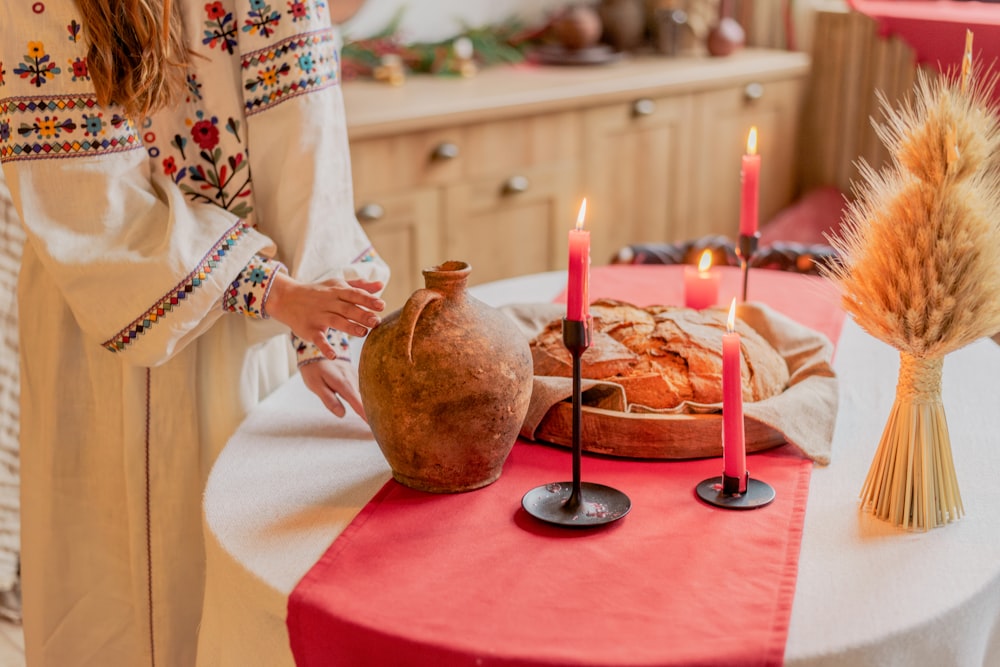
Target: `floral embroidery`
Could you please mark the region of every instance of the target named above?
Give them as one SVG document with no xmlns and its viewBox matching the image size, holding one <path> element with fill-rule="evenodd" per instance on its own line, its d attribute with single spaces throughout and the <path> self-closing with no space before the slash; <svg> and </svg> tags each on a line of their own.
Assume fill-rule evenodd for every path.
<svg viewBox="0 0 1000 667">
<path fill-rule="evenodd" d="M 291 337 L 292 346 L 295 350 L 297 361 L 297 366 L 301 367 L 307 364 L 320 361 L 327 358 L 315 344 L 303 340 L 292 332 Z M 350 339 L 346 334 L 334 329 L 328 329 L 326 333 L 326 339 L 335 349 L 337 359 L 350 360 Z"/>
<path fill-rule="evenodd" d="M 217 146 L 219 139 L 219 133 L 216 125 L 218 119 L 214 117 L 210 120 L 202 120 L 194 124 L 191 130 L 192 139 L 204 150 L 211 150 Z"/>
<path fill-rule="evenodd" d="M 55 116 L 44 116 L 44 118 L 35 118 L 34 123 L 22 123 L 18 130 L 18 134 L 25 136 L 31 135 L 33 133 L 40 139 L 58 139 L 64 131 L 68 133 L 76 129 L 76 124 L 70 119 L 60 119 Z"/>
<path fill-rule="evenodd" d="M 252 92 L 256 91 L 258 87 L 269 88 L 273 87 L 277 85 L 279 76 L 286 76 L 291 69 L 291 67 L 287 62 L 277 66 L 272 66 L 259 71 L 257 78 L 245 80 L 245 88 Z"/>
<path fill-rule="evenodd" d="M 72 79 L 74 82 L 84 80 L 90 80 L 90 77 L 86 58 L 80 58 L 79 57 L 68 61 L 72 71 Z"/>
<path fill-rule="evenodd" d="M 287 2 L 289 9 L 288 14 L 292 16 L 292 21 L 297 22 L 301 20 L 309 20 L 309 6 L 302 0 L 292 0 Z"/>
<path fill-rule="evenodd" d="M 251 193 L 249 167 L 245 151 L 232 154 L 224 158 L 222 149 L 219 145 L 221 136 L 219 130 L 217 117 L 206 117 L 200 110 L 196 115 L 197 120 L 189 120 L 191 140 L 201 149 L 198 153 L 202 163 L 178 168 L 175 158 L 167 158 L 162 162 L 164 173 L 171 177 L 192 201 L 201 200 L 222 207 L 243 218 L 247 217 L 253 210 L 248 200 Z M 171 145 L 179 151 L 182 161 L 187 159 L 186 150 L 189 139 L 178 134 L 174 136 Z M 240 142 L 239 121 L 229 117 L 224 128 Z"/>
<path fill-rule="evenodd" d="M 248 116 L 258 113 L 287 99 L 338 84 L 339 62 L 333 30 L 323 30 L 289 38 L 264 49 L 247 54 L 242 58 L 242 69 L 255 75 L 244 79 L 244 87 L 249 92 L 245 101 Z"/>
<path fill-rule="evenodd" d="M 250 0 L 251 9 L 248 13 L 249 18 L 244 21 L 245 25 L 242 27 L 242 31 L 251 35 L 259 34 L 266 38 L 271 36 L 280 22 L 281 14 L 277 11 L 272 9 L 270 5 L 264 0 Z"/>
<path fill-rule="evenodd" d="M 212 48 L 219 47 L 232 55 L 237 44 L 236 34 L 237 30 L 232 12 L 227 12 L 221 1 L 216 1 L 205 4 L 205 9 L 208 20 L 203 23 L 205 28 L 202 43 Z"/>
<path fill-rule="evenodd" d="M 189 295 L 204 282 L 208 274 L 212 272 L 227 253 L 245 234 L 249 226 L 241 220 L 226 232 L 226 233 L 205 256 L 195 269 L 164 297 L 148 310 L 114 336 L 103 343 L 103 347 L 112 352 L 119 352 L 126 348 L 161 319 L 165 317 Z"/>
<path fill-rule="evenodd" d="M 61 71 L 45 52 L 44 46 L 42 42 L 29 41 L 27 45 L 28 52 L 24 57 L 24 62 L 12 71 L 27 80 L 32 84 L 39 88 Z"/>
<path fill-rule="evenodd" d="M 378 256 L 376 252 L 372 246 L 369 246 L 356 258 L 352 262 L 352 264 L 357 263 L 362 263 L 373 262 Z"/>
<path fill-rule="evenodd" d="M 186 83 L 188 94 L 186 100 L 187 102 L 200 101 L 202 98 L 201 90 L 202 84 L 198 82 L 195 74 L 189 74 L 186 78 Z"/>
<path fill-rule="evenodd" d="M 74 42 L 74 43 L 79 41 L 79 36 L 83 26 L 74 19 L 67 25 L 67 29 L 69 33 L 69 41 Z"/>
<path fill-rule="evenodd" d="M 116 113 L 108 121 L 97 111 L 99 107 L 93 95 L 81 96 L 21 97 L 0 99 L 0 160 L 35 159 L 65 157 L 81 154 L 98 154 L 131 150 L 141 147 L 141 142 L 134 126 L 126 117 Z"/>
<path fill-rule="evenodd" d="M 5 85 L 5 81 L 4 76 L 6 73 L 6 71 L 3 67 L 3 63 L 4 62 L 0 61 L 0 87 L 4 86 Z"/>
<path fill-rule="evenodd" d="M 90 136 L 97 137 L 104 133 L 103 113 L 98 113 L 89 115 L 85 114 L 83 116 L 83 127 L 85 136 Z"/>
<path fill-rule="evenodd" d="M 255 319 L 268 319 L 265 309 L 267 300 L 272 283 L 272 277 L 277 272 L 287 272 L 287 268 L 280 262 L 255 255 L 238 275 L 229 288 L 223 298 L 223 309 L 229 312 L 238 312 Z"/>
</svg>

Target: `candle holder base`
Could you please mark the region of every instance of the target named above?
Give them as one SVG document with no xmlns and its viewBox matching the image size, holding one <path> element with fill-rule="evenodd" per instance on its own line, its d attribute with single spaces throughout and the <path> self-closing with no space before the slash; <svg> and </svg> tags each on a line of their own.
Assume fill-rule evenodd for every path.
<svg viewBox="0 0 1000 667">
<path fill-rule="evenodd" d="M 573 359 L 572 426 L 572 481 L 550 483 L 530 490 L 522 497 L 522 506 L 528 514 L 540 520 L 560 526 L 589 527 L 602 525 L 618 520 L 627 514 L 631 507 L 631 501 L 624 493 L 608 486 L 581 482 L 582 436 L 582 374 L 581 357 L 592 341 L 592 319 L 588 317 L 584 320 L 563 319 L 563 341 Z"/>
<path fill-rule="evenodd" d="M 628 496 L 614 488 L 599 484 L 586 482 L 580 484 L 581 498 L 573 498 L 573 481 L 551 483 L 531 489 L 522 497 L 522 506 L 526 512 L 537 519 L 552 524 L 567 527 L 593 527 L 611 523 L 625 516 L 631 508 L 631 502 Z"/>
<path fill-rule="evenodd" d="M 726 509 L 739 510 L 754 509 L 765 506 L 772 502 L 775 497 L 775 489 L 765 482 L 750 477 L 747 481 L 746 492 L 733 494 L 725 493 L 723 475 L 702 480 L 696 487 L 696 493 L 701 500 L 714 506 Z"/>
</svg>

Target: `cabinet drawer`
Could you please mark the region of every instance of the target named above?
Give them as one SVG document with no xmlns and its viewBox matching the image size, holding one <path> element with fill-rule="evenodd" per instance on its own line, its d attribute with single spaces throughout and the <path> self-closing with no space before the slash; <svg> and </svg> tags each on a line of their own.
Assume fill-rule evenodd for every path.
<svg viewBox="0 0 1000 667">
<path fill-rule="evenodd" d="M 361 198 L 406 188 L 421 186 L 446 185 L 470 178 L 478 178 L 503 170 L 514 170 L 573 159 L 577 156 L 579 125 L 578 114 L 565 112 L 523 117 L 501 121 L 352 142 L 351 150 L 353 175 Z"/>
<path fill-rule="evenodd" d="M 464 163 L 469 159 L 463 154 L 464 130 L 458 128 L 450 130 L 438 130 L 356 141 L 351 144 L 352 171 L 356 190 L 356 199 L 364 199 L 413 187 L 443 185 L 462 179 Z"/>
<path fill-rule="evenodd" d="M 465 155 L 464 174 L 466 179 L 488 178 L 498 173 L 561 163 L 575 160 L 579 157 L 580 117 L 575 111 L 527 116 L 468 126 L 465 131 L 463 149 Z"/>
</svg>

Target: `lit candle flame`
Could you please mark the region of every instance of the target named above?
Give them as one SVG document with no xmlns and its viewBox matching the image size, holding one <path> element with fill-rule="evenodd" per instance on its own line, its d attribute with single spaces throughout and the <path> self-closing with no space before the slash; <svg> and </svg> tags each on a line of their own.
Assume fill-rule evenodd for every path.
<svg viewBox="0 0 1000 667">
<path fill-rule="evenodd" d="M 736 301 L 735 296 L 731 303 L 728 316 L 727 323 L 727 333 L 735 333 L 735 313 Z"/>
<path fill-rule="evenodd" d="M 582 231 L 584 227 L 584 222 L 586 211 L 586 205 L 587 203 L 586 198 L 584 198 L 580 207 L 575 227 L 577 231 Z"/>
<path fill-rule="evenodd" d="M 966 31 L 966 43 L 961 68 L 961 92 L 965 93 L 970 75 L 972 64 L 972 55 L 973 33 L 970 29 Z"/>
<path fill-rule="evenodd" d="M 704 273 L 708 271 L 711 266 L 712 260 L 712 255 L 711 250 L 707 249 L 703 251 L 698 264 L 698 269 L 699 273 Z"/>
<path fill-rule="evenodd" d="M 748 134 L 746 151 L 748 155 L 757 155 L 757 130 L 756 126 L 752 126 Z"/>
</svg>

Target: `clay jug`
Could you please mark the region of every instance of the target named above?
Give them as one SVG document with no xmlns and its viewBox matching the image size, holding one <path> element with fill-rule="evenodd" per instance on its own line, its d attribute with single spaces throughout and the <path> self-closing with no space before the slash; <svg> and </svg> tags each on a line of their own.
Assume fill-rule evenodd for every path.
<svg viewBox="0 0 1000 667">
<path fill-rule="evenodd" d="M 533 364 L 527 339 L 507 316 L 466 293 L 470 266 L 463 262 L 450 261 L 423 271 L 426 287 L 414 292 L 403 307 L 385 317 L 382 323 L 370 332 L 359 356 L 359 387 L 363 405 L 374 436 L 397 481 L 411 488 L 434 493 L 462 492 L 485 486 L 496 480 L 516 439 L 528 407 L 533 381 Z"/>
</svg>

